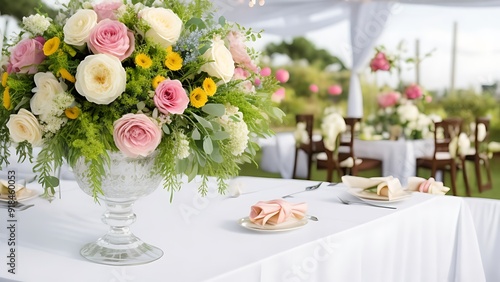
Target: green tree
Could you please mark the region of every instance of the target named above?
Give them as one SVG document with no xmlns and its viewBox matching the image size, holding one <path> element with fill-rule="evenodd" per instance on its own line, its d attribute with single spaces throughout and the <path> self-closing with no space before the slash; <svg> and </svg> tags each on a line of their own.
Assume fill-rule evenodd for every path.
<svg viewBox="0 0 500 282">
<path fill-rule="evenodd" d="M 38 10 L 42 13 L 46 13 L 49 17 L 53 18 L 57 15 L 57 11 L 46 4 L 40 0 L 0 0 L 0 14 L 5 15 L 11 15 L 21 21 L 24 16 L 28 16 L 34 13 Z"/>
<path fill-rule="evenodd" d="M 266 54 L 271 55 L 274 53 L 278 53 L 288 55 L 291 60 L 295 61 L 305 59 L 312 65 L 318 65 L 319 69 L 323 69 L 330 65 L 338 64 L 341 70 L 347 70 L 344 64 L 339 58 L 332 55 L 326 50 L 322 49 L 318 49 L 312 42 L 307 39 L 303 37 L 295 37 L 290 44 L 284 41 L 278 44 L 271 43 L 267 45 L 264 51 Z"/>
</svg>

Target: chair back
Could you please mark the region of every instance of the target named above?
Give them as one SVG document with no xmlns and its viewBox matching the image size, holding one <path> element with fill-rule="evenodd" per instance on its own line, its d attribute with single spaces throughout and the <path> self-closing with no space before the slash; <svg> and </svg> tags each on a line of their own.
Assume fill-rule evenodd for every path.
<svg viewBox="0 0 500 282">
<path fill-rule="evenodd" d="M 434 122 L 434 147 L 435 145 L 434 154 L 434 158 L 436 158 L 436 154 L 444 152 L 449 152 L 449 146 L 453 138 L 458 137 L 461 132 L 462 124 L 462 119 L 458 118 L 448 118 L 438 122 Z"/>
<path fill-rule="evenodd" d="M 490 119 L 486 117 L 477 117 L 475 121 L 474 137 L 475 151 L 476 153 L 480 153 L 483 148 L 482 144 L 487 144 L 489 139 L 489 135 Z M 479 127 L 480 129 L 481 125 L 484 125 L 485 132 L 485 136 L 479 136 L 480 132 Z"/>
<path fill-rule="evenodd" d="M 351 157 L 355 160 L 354 147 L 354 142 L 356 131 L 356 125 L 361 122 L 361 118 L 343 117 L 346 124 L 346 131 L 340 134 L 339 151 L 339 160 L 341 161 Z"/>
</svg>

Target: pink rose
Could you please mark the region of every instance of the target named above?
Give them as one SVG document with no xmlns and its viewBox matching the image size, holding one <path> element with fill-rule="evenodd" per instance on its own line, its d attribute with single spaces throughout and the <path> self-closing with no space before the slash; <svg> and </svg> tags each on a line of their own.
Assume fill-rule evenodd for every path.
<svg viewBox="0 0 500 282">
<path fill-rule="evenodd" d="M 315 84 L 311 84 L 309 87 L 309 90 L 314 93 L 317 93 L 319 91 L 319 87 Z"/>
<path fill-rule="evenodd" d="M 270 75 L 271 75 L 271 69 L 268 67 L 263 68 L 260 72 L 260 75 L 264 77 L 266 77 Z"/>
<path fill-rule="evenodd" d="M 118 21 L 108 19 L 104 19 L 97 24 L 92 30 L 89 36 L 89 40 L 88 45 L 91 51 L 95 54 L 108 54 L 116 57 L 121 61 L 129 57 L 134 50 L 135 46 L 135 41 L 133 33 L 127 29 L 127 27 L 122 23 Z"/>
<path fill-rule="evenodd" d="M 235 68 L 233 78 L 233 80 L 243 80 L 248 78 L 249 77 L 249 73 L 245 69 L 239 68 Z"/>
<path fill-rule="evenodd" d="M 410 84 L 405 90 L 405 94 L 408 99 L 418 99 L 422 97 L 423 93 L 421 89 L 418 85 L 414 84 Z"/>
<path fill-rule="evenodd" d="M 342 89 L 340 85 L 333 85 L 328 88 L 328 92 L 330 95 L 337 96 L 341 94 L 342 93 Z"/>
<path fill-rule="evenodd" d="M 431 103 L 433 99 L 432 96 L 428 95 L 426 97 L 425 95 L 425 100 L 427 103 Z"/>
<path fill-rule="evenodd" d="M 276 73 L 276 78 L 279 82 L 284 83 L 286 83 L 288 81 L 289 77 L 289 72 L 283 69 L 279 69 Z"/>
<path fill-rule="evenodd" d="M 261 84 L 261 80 L 259 78 L 255 78 L 254 83 L 255 86 L 260 86 Z"/>
<path fill-rule="evenodd" d="M 282 87 L 275 91 L 276 92 L 272 94 L 271 99 L 272 101 L 280 103 L 285 97 L 285 88 Z"/>
<path fill-rule="evenodd" d="M 22 73 L 33 74 L 38 71 L 38 65 L 43 62 L 46 57 L 43 52 L 43 46 L 45 42 L 45 38 L 39 36 L 34 39 L 27 38 L 22 40 L 13 47 L 9 60 L 8 69 L 8 73 Z"/>
<path fill-rule="evenodd" d="M 144 114 L 126 114 L 113 123 L 114 128 L 113 135 L 114 141 L 119 150 L 125 155 L 132 158 L 136 158 L 140 156 L 147 156 L 155 150 L 161 141 L 162 133 L 158 124 Z"/>
<path fill-rule="evenodd" d="M 380 107 L 385 108 L 390 107 L 396 105 L 400 98 L 401 94 L 398 92 L 390 92 L 379 95 L 377 98 L 378 102 L 378 103 Z"/>
<path fill-rule="evenodd" d="M 381 52 L 378 52 L 372 60 L 371 59 L 370 66 L 372 71 L 374 72 L 378 70 L 389 71 L 391 66 L 390 65 L 389 61 L 387 59 L 385 54 Z"/>
<path fill-rule="evenodd" d="M 117 20 L 116 12 L 123 4 L 121 1 L 119 2 L 102 2 L 93 6 L 93 8 L 96 13 L 98 17 L 98 21 L 105 19 Z"/>
<path fill-rule="evenodd" d="M 252 61 L 247 51 L 247 47 L 244 42 L 244 36 L 239 32 L 235 31 L 231 31 L 227 34 L 227 38 L 229 42 L 229 50 L 235 63 L 236 63 L 255 72 L 257 71 L 257 67 Z"/>
<path fill-rule="evenodd" d="M 179 80 L 164 80 L 159 83 L 158 87 L 155 89 L 154 102 L 159 111 L 164 114 L 182 114 L 187 107 L 189 103 L 189 99 L 184 88 Z"/>
</svg>

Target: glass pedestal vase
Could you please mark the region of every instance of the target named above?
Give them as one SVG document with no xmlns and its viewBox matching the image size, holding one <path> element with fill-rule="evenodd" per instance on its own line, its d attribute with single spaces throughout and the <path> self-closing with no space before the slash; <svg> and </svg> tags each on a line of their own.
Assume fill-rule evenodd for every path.
<svg viewBox="0 0 500 282">
<path fill-rule="evenodd" d="M 106 211 L 102 216 L 102 221 L 109 226 L 109 232 L 96 241 L 85 245 L 81 250 L 81 255 L 91 261 L 103 264 L 116 265 L 134 265 L 147 263 L 159 259 L 163 254 L 162 250 L 142 241 L 131 232 L 129 226 L 137 219 L 133 211 L 133 205 L 136 200 L 151 193 L 161 184 L 162 176 L 153 169 L 156 153 L 144 158 L 131 159 L 118 152 L 109 152 L 110 165 L 105 167 L 101 187 L 104 194 L 97 197 L 106 205 Z M 81 157 L 73 168 L 77 182 L 82 190 L 92 196 L 93 187 L 89 178 L 89 165 Z"/>
</svg>

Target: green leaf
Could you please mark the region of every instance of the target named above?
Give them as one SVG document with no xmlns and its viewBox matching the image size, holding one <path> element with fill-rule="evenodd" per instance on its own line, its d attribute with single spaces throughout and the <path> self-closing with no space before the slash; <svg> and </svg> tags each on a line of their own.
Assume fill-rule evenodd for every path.
<svg viewBox="0 0 500 282">
<path fill-rule="evenodd" d="M 199 50 L 200 54 L 204 54 L 207 50 L 211 48 L 211 46 L 209 45 L 206 45 L 202 46 Z"/>
<path fill-rule="evenodd" d="M 59 186 L 59 179 L 57 177 L 51 176 L 46 176 L 45 178 L 45 182 L 47 183 L 49 187 L 55 187 Z"/>
<path fill-rule="evenodd" d="M 177 166 L 177 173 L 186 173 L 186 172 L 188 168 L 189 163 L 189 159 L 187 158 L 186 158 L 178 161 Z"/>
<path fill-rule="evenodd" d="M 137 104 L 137 109 L 140 111 L 142 111 L 145 107 L 146 106 L 144 102 L 142 101 L 138 103 Z"/>
<path fill-rule="evenodd" d="M 217 163 L 221 163 L 223 162 L 223 158 L 218 148 L 217 149 L 216 147 L 210 156 L 213 161 Z"/>
<path fill-rule="evenodd" d="M 213 147 L 212 140 L 208 137 L 206 137 L 203 142 L 203 148 L 206 154 L 210 155 L 213 151 Z"/>
<path fill-rule="evenodd" d="M 202 19 L 198 18 L 191 18 L 191 19 L 187 21 L 185 25 L 186 27 L 190 27 L 192 25 L 197 26 L 200 30 L 202 29 L 206 29 L 206 25 Z"/>
<path fill-rule="evenodd" d="M 193 113 L 193 115 L 198 122 L 205 128 L 213 129 L 212 124 L 202 117 L 199 116 Z"/>
<path fill-rule="evenodd" d="M 202 107 L 202 111 L 203 111 L 208 114 L 211 115 L 218 117 L 219 117 L 225 114 L 225 109 L 224 105 L 220 104 L 209 103 L 211 104 L 206 104 L 206 105 Z"/>
<path fill-rule="evenodd" d="M 198 163 L 194 162 L 192 164 L 192 168 L 188 175 L 188 182 L 191 182 L 196 176 L 198 172 Z"/>
<path fill-rule="evenodd" d="M 226 21 L 225 17 L 221 16 L 220 16 L 218 20 L 218 23 L 222 26 L 224 26 L 226 23 Z"/>
<path fill-rule="evenodd" d="M 169 135 L 170 134 L 170 130 L 168 126 L 165 124 L 162 126 L 162 130 L 163 130 L 165 134 Z"/>
<path fill-rule="evenodd" d="M 201 140 L 201 135 L 198 129 L 196 128 L 195 128 L 192 133 L 192 136 L 193 140 Z"/>
<path fill-rule="evenodd" d="M 211 134 L 212 141 L 213 140 L 223 140 L 229 138 L 230 136 L 227 132 L 223 131 L 216 131 L 217 132 L 213 132 L 213 134 Z"/>
</svg>

